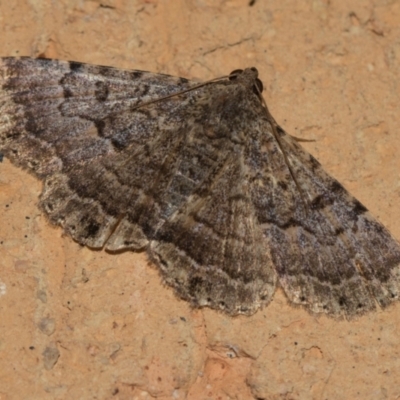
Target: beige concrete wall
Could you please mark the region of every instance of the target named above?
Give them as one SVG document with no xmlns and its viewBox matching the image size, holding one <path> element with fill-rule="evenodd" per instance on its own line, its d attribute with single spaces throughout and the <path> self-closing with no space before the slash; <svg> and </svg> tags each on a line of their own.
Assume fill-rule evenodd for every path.
<svg viewBox="0 0 400 400">
<path fill-rule="evenodd" d="M 336 321 L 324 316 L 318 318 L 288 304 L 283 293 L 278 290 L 271 304 L 251 317 L 231 318 L 211 310 L 193 310 L 162 284 L 156 270 L 148 265 L 144 254 L 125 253 L 117 256 L 82 248 L 49 224 L 36 207 L 41 183 L 4 160 L 0 169 L 0 399 L 324 399 L 394 399 L 400 397 L 400 304 L 352 321 Z M 256 66 L 264 83 L 266 100 L 274 117 L 290 134 L 317 140 L 303 145 L 310 152 L 400 239 L 399 173 L 400 169 L 400 3 L 395 0 L 323 1 L 258 0 L 251 7 L 248 0 L 135 0 L 61 1 L 18 0 L 13 2 L 0 1 L 0 56 L 21 55 L 42 56 L 165 73 L 204 80 L 229 73 L 233 69 Z"/>
</svg>

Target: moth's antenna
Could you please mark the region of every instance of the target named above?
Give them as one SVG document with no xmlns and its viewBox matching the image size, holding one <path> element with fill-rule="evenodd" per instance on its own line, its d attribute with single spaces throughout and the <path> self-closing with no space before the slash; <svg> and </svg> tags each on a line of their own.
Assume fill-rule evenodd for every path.
<svg viewBox="0 0 400 400">
<path fill-rule="evenodd" d="M 229 75 L 220 77 L 212 79 L 208 81 L 200 83 L 196 85 L 178 92 L 152 100 L 145 102 L 131 108 L 131 111 L 145 106 L 165 100 L 171 98 L 175 96 L 178 96 L 183 94 L 197 89 L 207 85 L 211 83 L 226 79 L 232 76 L 232 74 Z M 238 75 L 237 73 L 235 76 Z"/>
</svg>

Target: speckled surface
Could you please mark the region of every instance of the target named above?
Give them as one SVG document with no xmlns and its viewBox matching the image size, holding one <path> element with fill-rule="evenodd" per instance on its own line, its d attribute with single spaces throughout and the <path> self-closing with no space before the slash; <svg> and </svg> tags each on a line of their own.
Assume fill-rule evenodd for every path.
<svg viewBox="0 0 400 400">
<path fill-rule="evenodd" d="M 394 399 L 400 397 L 400 304 L 353 321 L 335 321 L 324 316 L 316 317 L 299 308 L 291 307 L 280 289 L 271 304 L 253 316 L 232 318 L 210 310 L 193 310 L 162 284 L 157 272 L 142 254 L 125 253 L 118 256 L 82 248 L 49 224 L 35 205 L 42 186 L 39 182 L 4 159 L 0 170 L 0 399 L 258 399 Z M 248 1 L 179 0 L 172 2 L 152 0 L 58 1 L 28 1 L 0 2 L 0 56 L 20 55 L 43 56 L 166 73 L 205 80 L 248 66 L 256 66 L 264 83 L 266 100 L 275 119 L 292 135 L 317 140 L 303 145 L 377 217 L 400 239 L 400 179 L 400 119 L 398 110 L 400 102 L 400 3 L 396 1 L 321 1 L 303 2 L 258 0 L 251 7 Z"/>
</svg>

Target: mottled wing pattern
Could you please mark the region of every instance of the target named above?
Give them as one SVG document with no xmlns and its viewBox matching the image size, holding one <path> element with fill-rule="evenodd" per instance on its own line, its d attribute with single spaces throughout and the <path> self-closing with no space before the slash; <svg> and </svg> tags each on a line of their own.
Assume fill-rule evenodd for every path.
<svg viewBox="0 0 400 400">
<path fill-rule="evenodd" d="M 201 99 L 189 108 L 199 116 L 189 122 L 187 134 L 188 146 L 181 153 L 181 177 L 192 179 L 192 174 L 198 174 L 204 177 L 196 190 L 191 192 L 180 209 L 172 215 L 155 233 L 150 249 L 167 282 L 171 284 L 181 296 L 201 306 L 206 305 L 223 310 L 231 314 L 250 314 L 256 311 L 260 306 L 269 302 L 275 290 L 276 274 L 272 266 L 268 244 L 256 216 L 251 197 L 251 180 L 255 178 L 252 166 L 246 165 L 248 158 L 248 144 L 251 139 L 258 140 L 253 129 L 257 124 L 250 121 L 257 121 L 260 104 L 258 97 L 252 91 L 249 97 L 247 85 L 226 82 L 222 84 L 213 84 L 205 89 Z M 244 110 L 249 112 L 244 119 Z M 196 170 L 201 167 L 202 172 Z"/>
<path fill-rule="evenodd" d="M 180 91 L 188 86 L 187 80 L 140 71 L 124 71 L 106 67 L 43 59 L 17 58 L 6 58 L 1 60 L 0 131 L 0 149 L 15 163 L 26 168 L 45 181 L 40 203 L 52 222 L 59 224 L 78 242 L 93 247 L 102 247 L 113 231 L 116 222 L 120 220 L 119 232 L 126 231 L 126 244 L 114 237 L 110 246 L 116 249 L 127 247 L 142 247 L 145 240 L 139 232 L 130 234 L 134 228 L 123 219 L 133 202 L 145 202 L 146 198 L 138 199 L 135 195 L 141 196 L 139 187 L 154 181 L 154 186 L 162 173 L 159 167 L 168 151 L 168 141 L 174 136 L 178 143 L 184 132 L 171 132 L 179 117 L 179 112 L 174 112 L 163 118 L 157 118 L 159 110 L 164 115 L 163 107 L 173 111 L 180 106 L 175 98 L 160 104 L 150 110 L 130 111 L 139 103 Z M 142 162 L 137 162 L 138 152 Z"/>
<path fill-rule="evenodd" d="M 375 309 L 378 304 L 382 308 L 399 298 L 400 288 L 400 247 L 398 243 L 382 225 L 374 219 L 363 205 L 346 191 L 340 183 L 328 175 L 322 168 L 317 160 L 303 150 L 299 144 L 278 126 L 276 132 L 280 136 L 281 149 L 270 129 L 268 121 L 260 130 L 265 134 L 260 136 L 261 146 L 255 146 L 254 151 L 265 160 L 263 167 L 264 171 L 252 187 L 252 196 L 258 220 L 268 241 L 273 263 L 281 284 L 290 300 L 297 304 L 302 304 L 314 312 L 323 312 L 335 315 L 356 315 Z M 288 161 L 305 198 L 301 196 L 282 156 L 282 150 L 287 155 Z"/>
<path fill-rule="evenodd" d="M 271 300 L 278 279 L 290 300 L 315 312 L 352 316 L 375 308 L 377 304 L 384 307 L 399 297 L 400 247 L 385 228 L 371 217 L 365 208 L 336 181 L 324 172 L 317 161 L 307 153 L 273 121 L 260 101 L 256 69 L 248 69 L 234 79 L 215 82 L 161 101 L 150 102 L 194 86 L 194 82 L 168 76 L 138 71 L 128 71 L 61 61 L 5 58 L 0 63 L 0 150 L 15 163 L 29 169 L 45 182 L 40 205 L 52 222 L 60 225 L 78 242 L 91 247 L 104 247 L 110 251 L 146 249 L 159 268 L 165 280 L 183 298 L 198 306 L 206 305 L 223 310 L 230 314 L 250 314 Z"/>
<path fill-rule="evenodd" d="M 243 156 L 240 147 L 246 136 L 238 129 L 231 133 L 230 118 L 239 121 L 240 103 L 234 101 L 235 87 L 245 93 L 242 87 L 223 82 L 138 108 L 137 105 L 175 93 L 195 84 L 184 79 L 138 71 L 122 71 L 110 68 L 44 59 L 2 59 L 0 107 L 0 149 L 15 163 L 28 169 L 45 181 L 39 204 L 53 223 L 58 224 L 79 243 L 95 248 L 104 247 L 111 251 L 146 248 L 154 261 L 158 264 L 165 279 L 181 296 L 196 305 L 207 305 L 225 310 L 231 314 L 252 312 L 269 301 L 274 291 L 276 279 L 261 230 L 256 224 L 242 170 Z M 227 99 L 235 106 L 231 110 L 225 107 Z M 236 142 L 231 139 L 233 134 L 238 135 Z"/>
</svg>

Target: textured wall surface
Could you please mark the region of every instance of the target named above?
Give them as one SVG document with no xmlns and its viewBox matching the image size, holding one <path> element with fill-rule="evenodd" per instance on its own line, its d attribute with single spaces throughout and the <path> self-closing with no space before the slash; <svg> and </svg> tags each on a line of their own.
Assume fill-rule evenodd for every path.
<svg viewBox="0 0 400 400">
<path fill-rule="evenodd" d="M 36 206 L 41 183 L 4 159 L 0 170 L 0 399 L 291 399 L 394 399 L 400 396 L 400 304 L 352 321 L 337 321 L 324 316 L 316 317 L 289 305 L 282 291 L 278 290 L 271 304 L 251 317 L 229 317 L 208 309 L 194 310 L 162 284 L 156 269 L 149 265 L 144 254 L 126 253 L 114 255 L 81 247 L 49 224 Z M 49 57 L 165 73 L 204 80 L 223 75 L 237 68 L 256 66 L 264 83 L 266 100 L 275 119 L 291 134 L 316 141 L 303 145 L 399 239 L 400 153 L 400 68 L 400 2 L 393 0 L 322 1 L 296 2 L 285 0 L 257 1 L 241 0 L 167 0 L 20 1 L 0 3 L 0 56 L 23 55 Z"/>
</svg>

